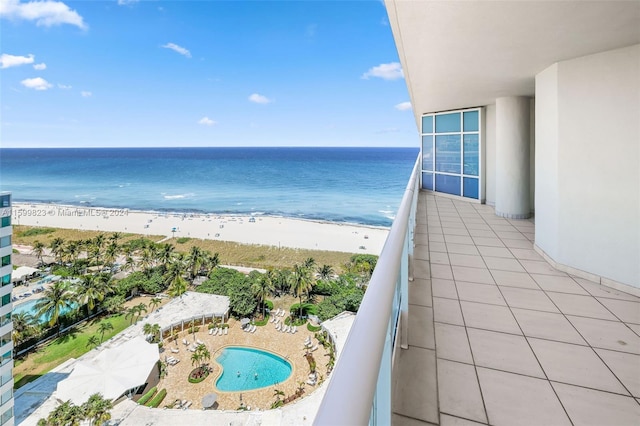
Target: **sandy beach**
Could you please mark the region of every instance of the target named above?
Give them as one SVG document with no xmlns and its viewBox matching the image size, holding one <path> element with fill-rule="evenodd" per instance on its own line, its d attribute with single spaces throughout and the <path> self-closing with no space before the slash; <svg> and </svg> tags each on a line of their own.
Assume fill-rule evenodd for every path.
<svg viewBox="0 0 640 426">
<path fill-rule="evenodd" d="M 134 233 L 145 235 L 164 235 L 168 238 L 178 238 L 183 237 L 237 242 L 247 244 L 256 244 L 273 246 L 354 253 L 379 254 L 384 244 L 388 232 L 388 228 L 267 216 L 253 216 L 179 213 L 144 212 L 124 209 L 113 209 L 50 204 L 14 203 L 12 209 L 12 224 L 21 225 L 112 232 Z"/>
</svg>

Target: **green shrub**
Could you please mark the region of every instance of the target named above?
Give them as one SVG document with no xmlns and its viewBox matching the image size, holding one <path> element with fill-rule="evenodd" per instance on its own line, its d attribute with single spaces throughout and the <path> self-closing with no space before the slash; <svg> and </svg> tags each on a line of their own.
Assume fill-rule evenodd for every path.
<svg viewBox="0 0 640 426">
<path fill-rule="evenodd" d="M 314 332 L 314 333 L 319 331 L 323 328 L 320 326 L 314 326 L 310 323 L 307 323 L 307 328 L 310 332 Z"/>
<path fill-rule="evenodd" d="M 195 327 L 190 327 L 188 330 L 188 332 L 194 334 L 192 333 L 198 332 L 200 327 L 198 326 L 193 326 Z"/>
<path fill-rule="evenodd" d="M 206 379 L 208 377 L 209 373 L 209 369 L 205 367 L 198 367 L 191 371 L 188 378 L 189 383 L 199 383 Z"/>
<path fill-rule="evenodd" d="M 26 237 L 40 235 L 52 233 L 56 231 L 55 229 L 51 228 L 31 228 L 24 231 L 18 233 L 19 238 L 20 237 Z"/>
<path fill-rule="evenodd" d="M 157 408 L 163 400 L 165 397 L 167 393 L 166 389 L 162 389 L 147 405 L 149 407 L 153 408 Z"/>
<path fill-rule="evenodd" d="M 176 242 L 179 244 L 183 244 L 192 239 L 188 237 L 181 237 L 176 240 Z"/>
<path fill-rule="evenodd" d="M 254 325 L 259 326 L 264 326 L 267 324 L 270 317 L 270 315 L 268 314 L 266 314 L 264 319 L 263 319 L 259 321 L 255 321 L 254 324 Z"/>
<path fill-rule="evenodd" d="M 269 300 L 265 300 L 265 302 L 264 303 L 266 308 L 271 311 L 274 307 L 273 302 Z"/>
<path fill-rule="evenodd" d="M 138 404 L 143 405 L 149 401 L 156 393 L 158 388 L 154 386 L 138 400 Z"/>
</svg>

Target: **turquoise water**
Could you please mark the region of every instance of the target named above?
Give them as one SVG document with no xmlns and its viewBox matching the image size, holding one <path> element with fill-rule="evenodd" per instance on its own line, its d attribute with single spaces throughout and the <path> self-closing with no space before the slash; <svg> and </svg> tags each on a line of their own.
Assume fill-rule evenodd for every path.
<svg viewBox="0 0 640 426">
<path fill-rule="evenodd" d="M 292 372 L 292 366 L 288 361 L 281 357 L 271 353 L 255 349 L 242 347 L 229 347 L 224 349 L 220 355 L 215 360 L 222 365 L 223 369 L 222 375 L 217 379 L 216 386 L 220 391 L 246 391 L 266 387 L 280 383 L 288 379 Z"/>
<path fill-rule="evenodd" d="M 21 305 L 14 306 L 13 310 L 13 314 L 24 312 L 28 312 L 35 317 L 37 312 L 35 308 L 35 304 L 37 303 L 38 299 L 34 299 L 20 304 Z M 45 315 L 41 315 L 38 319 L 38 323 L 43 323 L 48 321 L 49 317 Z M 61 316 L 75 309 L 75 305 L 66 309 L 61 309 Z"/>
</svg>

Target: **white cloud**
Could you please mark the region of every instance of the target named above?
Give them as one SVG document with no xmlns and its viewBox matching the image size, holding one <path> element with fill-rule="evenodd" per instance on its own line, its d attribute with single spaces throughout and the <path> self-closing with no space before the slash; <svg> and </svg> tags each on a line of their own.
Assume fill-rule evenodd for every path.
<svg viewBox="0 0 640 426">
<path fill-rule="evenodd" d="M 34 64 L 33 67 L 36 70 L 45 70 L 47 67 L 45 63 L 41 63 L 39 64 Z"/>
<path fill-rule="evenodd" d="M 217 124 L 217 122 L 205 116 L 198 121 L 198 124 L 209 126 L 213 126 L 213 125 Z"/>
<path fill-rule="evenodd" d="M 88 28 L 83 19 L 76 11 L 71 9 L 65 4 L 61 2 L 49 0 L 41 1 L 31 1 L 22 3 L 20 0 L 0 0 L 0 17 L 20 20 L 35 21 L 37 26 L 42 26 L 49 27 L 57 25 L 67 24 L 76 26 L 82 29 Z"/>
<path fill-rule="evenodd" d="M 7 68 L 26 64 L 30 64 L 34 62 L 34 55 L 30 54 L 27 56 L 19 56 L 7 54 L 2 54 L 0 57 L 0 68 Z"/>
<path fill-rule="evenodd" d="M 136 3 L 140 0 L 118 0 L 118 5 L 127 5 L 135 3 Z"/>
<path fill-rule="evenodd" d="M 167 48 L 173 50 L 178 53 L 186 57 L 191 58 L 191 54 L 190 51 L 185 48 L 173 43 L 167 43 L 167 44 L 160 46 L 163 48 Z"/>
<path fill-rule="evenodd" d="M 412 107 L 411 102 L 407 101 L 395 105 L 395 109 L 402 111 L 410 110 Z"/>
<path fill-rule="evenodd" d="M 22 80 L 21 83 L 24 86 L 31 89 L 43 91 L 43 90 L 47 90 L 54 86 L 39 76 L 36 78 L 30 78 Z"/>
<path fill-rule="evenodd" d="M 70 85 L 66 85 L 58 83 L 58 85 L 57 85 L 59 89 L 67 90 L 72 88 L 72 86 Z"/>
<path fill-rule="evenodd" d="M 371 77 L 376 77 L 381 78 L 385 80 L 394 80 L 404 78 L 403 70 L 400 63 L 396 62 L 385 64 L 381 64 L 377 66 L 371 68 L 365 73 L 360 77 L 363 79 L 368 79 Z"/>
<path fill-rule="evenodd" d="M 267 104 L 272 102 L 273 101 L 264 96 L 256 93 L 255 93 L 251 95 L 250 95 L 248 99 L 249 101 L 260 104 Z"/>
<path fill-rule="evenodd" d="M 88 91 L 81 91 L 81 96 L 84 97 L 90 97 L 92 96 L 92 92 Z"/>
</svg>

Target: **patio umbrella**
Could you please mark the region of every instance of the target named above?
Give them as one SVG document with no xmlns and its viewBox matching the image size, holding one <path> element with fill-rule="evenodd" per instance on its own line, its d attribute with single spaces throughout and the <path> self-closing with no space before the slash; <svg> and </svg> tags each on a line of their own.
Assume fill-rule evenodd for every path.
<svg viewBox="0 0 640 426">
<path fill-rule="evenodd" d="M 243 327 L 248 324 L 250 323 L 250 319 L 246 318 L 242 318 L 241 321 L 241 326 Z"/>
<path fill-rule="evenodd" d="M 217 399 L 217 394 L 213 393 L 205 395 L 202 399 L 202 406 L 205 408 L 209 408 L 213 406 Z"/>
</svg>

